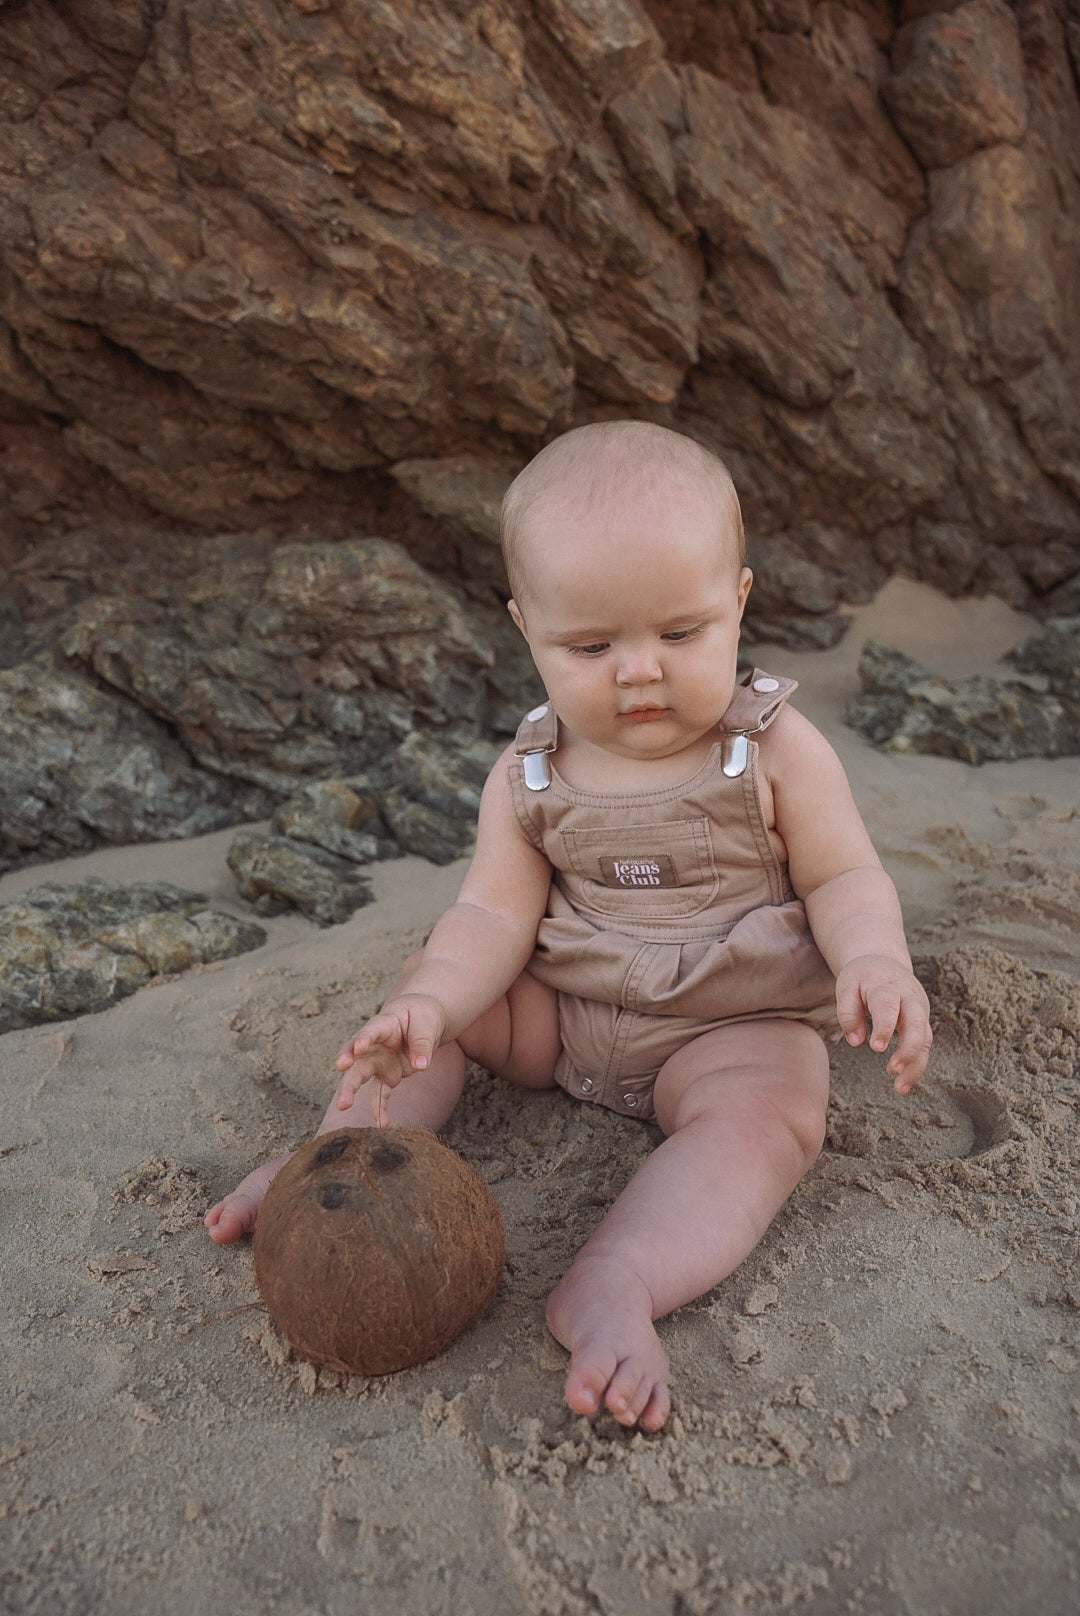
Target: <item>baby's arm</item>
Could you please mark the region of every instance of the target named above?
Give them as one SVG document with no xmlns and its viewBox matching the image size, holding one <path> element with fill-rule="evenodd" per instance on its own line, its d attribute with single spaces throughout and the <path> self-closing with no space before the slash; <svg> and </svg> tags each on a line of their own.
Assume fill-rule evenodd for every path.
<svg viewBox="0 0 1080 1616">
<path fill-rule="evenodd" d="M 361 1084 L 374 1080 L 373 1103 L 378 1120 L 384 1105 L 384 1090 L 395 1086 L 413 1071 L 426 1068 L 436 1050 L 469 1027 L 502 996 L 521 972 L 533 951 L 538 923 L 545 910 L 551 875 L 550 863 L 524 838 L 515 817 L 506 766 L 510 754 L 504 754 L 488 779 L 481 800 L 475 853 L 455 904 L 439 919 L 409 980 L 342 1050 L 337 1063 L 344 1073 L 338 1091 L 338 1108 L 347 1110 Z"/>
<path fill-rule="evenodd" d="M 768 750 L 768 769 L 773 791 L 777 830 L 786 844 L 791 884 L 804 902 L 813 937 L 836 978 L 837 1017 L 849 1042 L 858 1046 L 866 1038 L 868 1016 L 872 1025 L 871 1048 L 882 1053 L 896 1032 L 898 1044 L 886 1066 L 899 1093 L 906 1093 L 918 1082 L 926 1066 L 932 1037 L 927 996 L 912 970 L 896 888 L 882 867 L 853 799 L 843 767 L 824 737 L 798 713 L 787 709 L 772 728 L 778 732 Z"/>
</svg>

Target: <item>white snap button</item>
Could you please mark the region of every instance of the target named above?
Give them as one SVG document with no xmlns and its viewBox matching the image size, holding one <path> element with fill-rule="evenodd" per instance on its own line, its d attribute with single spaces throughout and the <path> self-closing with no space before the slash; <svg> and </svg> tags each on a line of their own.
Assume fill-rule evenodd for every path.
<svg viewBox="0 0 1080 1616">
<path fill-rule="evenodd" d="M 774 678 L 768 677 L 761 677 L 753 681 L 752 687 L 755 692 L 764 694 L 776 691 L 780 686 L 780 681 Z"/>
<path fill-rule="evenodd" d="M 623 1096 L 624 1103 L 630 1108 L 636 1108 L 638 1101 L 637 1096 L 631 1093 L 628 1093 Z"/>
<path fill-rule="evenodd" d="M 526 716 L 528 721 L 537 721 L 546 716 L 549 710 L 549 704 L 545 703 L 529 711 Z"/>
<path fill-rule="evenodd" d="M 591 1092 L 594 1086 L 593 1082 L 594 1081 L 588 1078 L 581 1079 L 580 1087 L 582 1092 L 587 1093 Z"/>
</svg>

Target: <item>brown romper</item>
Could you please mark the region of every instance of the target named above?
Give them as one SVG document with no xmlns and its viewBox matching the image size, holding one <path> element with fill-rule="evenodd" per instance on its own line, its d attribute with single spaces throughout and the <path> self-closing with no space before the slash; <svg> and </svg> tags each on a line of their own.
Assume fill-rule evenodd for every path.
<svg viewBox="0 0 1080 1616">
<path fill-rule="evenodd" d="M 526 837 L 551 862 L 555 875 L 528 972 L 558 991 L 562 1050 L 555 1079 L 572 1094 L 646 1120 L 654 1116 L 652 1090 L 657 1073 L 671 1055 L 704 1032 L 732 1022 L 777 1017 L 805 1021 L 829 1042 L 839 1036 L 833 976 L 812 937 L 804 910 L 769 839 L 759 795 L 757 743 L 748 737 L 770 724 L 797 684 L 754 669 L 737 691 L 718 727 L 720 736 L 700 770 L 688 781 L 646 792 L 602 792 L 579 789 L 562 780 L 548 759 L 557 752 L 558 723 L 549 703 L 532 711 L 519 726 L 509 777 L 517 819 Z"/>
</svg>

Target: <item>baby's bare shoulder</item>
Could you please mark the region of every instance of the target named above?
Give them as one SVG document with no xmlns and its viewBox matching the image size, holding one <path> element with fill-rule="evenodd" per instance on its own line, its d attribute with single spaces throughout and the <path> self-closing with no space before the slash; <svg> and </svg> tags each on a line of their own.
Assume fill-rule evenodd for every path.
<svg viewBox="0 0 1080 1616">
<path fill-rule="evenodd" d="M 522 821 L 512 780 L 513 768 L 517 761 L 512 742 L 496 761 L 489 774 L 481 795 L 479 814 L 477 848 L 481 853 L 494 845 L 511 854 L 526 851 L 535 857 L 537 849 Z"/>
<path fill-rule="evenodd" d="M 510 743 L 497 758 L 488 775 L 481 796 L 481 814 L 486 807 L 491 808 L 498 807 L 512 810 L 513 794 L 511 783 L 511 772 L 516 760 L 514 744 Z"/>
<path fill-rule="evenodd" d="M 510 742 L 506 745 L 493 764 L 487 776 L 486 786 L 490 786 L 494 782 L 508 783 L 509 769 L 514 765 L 516 755 L 514 743 Z"/>
<path fill-rule="evenodd" d="M 830 777 L 846 780 L 845 772 L 836 751 L 821 731 L 796 708 L 787 703 L 759 739 L 759 766 L 773 783 L 819 778 L 826 782 Z"/>
<path fill-rule="evenodd" d="M 762 737 L 761 755 L 771 788 L 776 828 L 787 846 L 789 870 L 795 890 L 803 896 L 843 868 L 878 862 L 856 804 L 843 765 L 828 739 L 798 711 L 787 707 Z"/>
</svg>

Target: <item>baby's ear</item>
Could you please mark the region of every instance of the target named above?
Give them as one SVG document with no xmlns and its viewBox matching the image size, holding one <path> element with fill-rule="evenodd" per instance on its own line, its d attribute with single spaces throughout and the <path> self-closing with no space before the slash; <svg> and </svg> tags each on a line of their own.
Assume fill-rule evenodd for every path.
<svg viewBox="0 0 1080 1616">
<path fill-rule="evenodd" d="M 515 624 L 526 639 L 528 641 L 528 636 L 526 624 L 524 617 L 518 604 L 515 599 L 511 598 L 507 603 L 507 608 Z"/>
</svg>

